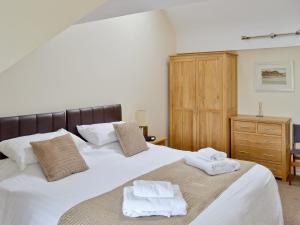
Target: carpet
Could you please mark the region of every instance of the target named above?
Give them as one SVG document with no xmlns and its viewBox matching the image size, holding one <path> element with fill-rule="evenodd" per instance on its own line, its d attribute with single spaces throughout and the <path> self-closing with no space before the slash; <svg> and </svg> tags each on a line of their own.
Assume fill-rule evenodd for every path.
<svg viewBox="0 0 300 225">
<path fill-rule="evenodd" d="M 285 225 L 300 225 L 300 178 L 299 176 L 295 178 L 294 178 L 290 187 L 288 183 L 288 182 L 277 181 L 282 202 L 283 208 L 284 217 Z"/>
</svg>

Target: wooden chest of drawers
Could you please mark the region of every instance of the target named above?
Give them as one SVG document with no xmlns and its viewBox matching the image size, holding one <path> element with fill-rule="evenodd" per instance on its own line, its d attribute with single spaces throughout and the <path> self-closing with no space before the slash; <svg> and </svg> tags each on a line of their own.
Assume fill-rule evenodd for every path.
<svg viewBox="0 0 300 225">
<path fill-rule="evenodd" d="M 239 115 L 231 118 L 231 154 L 232 158 L 257 162 L 258 163 L 267 167 L 273 172 L 274 176 L 286 181 L 289 167 L 288 165 L 289 159 L 290 137 L 290 118 L 268 117 L 259 117 L 243 115 Z"/>
</svg>

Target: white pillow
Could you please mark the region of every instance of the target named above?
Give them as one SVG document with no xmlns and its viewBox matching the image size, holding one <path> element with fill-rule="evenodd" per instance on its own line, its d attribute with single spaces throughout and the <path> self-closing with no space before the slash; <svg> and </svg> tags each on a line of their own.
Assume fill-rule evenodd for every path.
<svg viewBox="0 0 300 225">
<path fill-rule="evenodd" d="M 101 146 L 110 143 L 118 141 L 113 125 L 114 124 L 123 123 L 125 122 L 119 121 L 119 122 L 103 123 L 87 125 L 79 125 L 78 124 L 77 129 L 80 135 L 88 141 L 88 142 L 98 146 Z"/>
<path fill-rule="evenodd" d="M 60 129 L 59 131 L 41 134 L 37 134 L 25 136 L 18 137 L 16 138 L 10 139 L 0 142 L 0 152 L 1 152 L 5 155 L 12 160 L 16 162 L 20 170 L 25 170 L 26 166 L 30 164 L 37 163 L 37 160 L 33 152 L 31 147 L 30 142 L 42 141 L 50 139 L 70 133 L 64 129 Z M 85 143 L 82 139 L 73 134 L 71 134 L 72 137 L 78 149 L 80 149 L 82 144 Z"/>
</svg>

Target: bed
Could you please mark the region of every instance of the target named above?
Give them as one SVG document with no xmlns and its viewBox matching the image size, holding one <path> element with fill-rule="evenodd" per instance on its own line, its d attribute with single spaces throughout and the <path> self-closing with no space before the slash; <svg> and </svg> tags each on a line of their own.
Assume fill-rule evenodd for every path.
<svg viewBox="0 0 300 225">
<path fill-rule="evenodd" d="M 38 164 L 31 165 L 21 172 L 14 165 L 9 158 L 0 160 L 0 219 L 1 225 L 57 225 L 60 218 L 65 212 L 80 202 L 108 192 L 130 180 L 161 167 L 175 162 L 183 158 L 188 152 L 181 151 L 162 146 L 149 144 L 149 150 L 127 158 L 123 154 L 118 141 L 101 147 L 86 143 L 82 147 L 82 154 L 90 169 L 84 172 L 76 174 L 55 182 L 47 182 Z M 210 204 L 189 225 L 253 225 L 283 225 L 282 209 L 276 181 L 270 171 L 261 165 L 256 165 L 231 185 Z M 117 121 L 122 120 L 121 105 L 117 105 L 71 110 L 64 112 L 5 118 L 0 118 L 0 141 L 15 137 L 37 133 L 44 133 L 64 128 L 77 135 L 76 125 L 99 123 Z"/>
</svg>

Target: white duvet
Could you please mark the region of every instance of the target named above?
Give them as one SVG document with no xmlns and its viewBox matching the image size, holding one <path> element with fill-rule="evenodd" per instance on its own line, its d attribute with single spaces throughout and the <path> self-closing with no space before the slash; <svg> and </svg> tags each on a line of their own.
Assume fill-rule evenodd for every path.
<svg viewBox="0 0 300 225">
<path fill-rule="evenodd" d="M 110 191 L 128 181 L 162 166 L 176 161 L 183 158 L 187 152 L 173 150 L 166 147 L 151 145 L 149 150 L 128 158 L 123 155 L 117 142 L 100 148 L 90 146 L 85 149 L 82 154 L 90 168 L 88 171 L 76 174 L 55 182 L 48 183 L 44 177 L 40 168 L 37 164 L 29 166 L 24 172 L 18 172 L 14 171 L 9 177 L 0 181 L 0 225 L 56 225 L 60 217 L 69 209 L 75 205 L 85 200 Z M 262 166 L 256 165 L 234 183 L 226 190 L 207 208 L 189 225 L 283 225 L 283 220 L 281 204 L 276 181 L 269 170 Z M 6 177 L 3 171 L 0 170 L 1 177 Z"/>
</svg>

